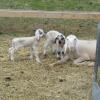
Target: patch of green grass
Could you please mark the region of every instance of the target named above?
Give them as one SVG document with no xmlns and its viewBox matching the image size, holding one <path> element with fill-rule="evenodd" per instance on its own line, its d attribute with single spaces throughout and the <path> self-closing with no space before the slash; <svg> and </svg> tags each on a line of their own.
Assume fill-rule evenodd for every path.
<svg viewBox="0 0 100 100">
<path fill-rule="evenodd" d="M 59 11 L 64 10 L 74 10 L 78 11 L 76 10 L 81 11 L 81 10 L 84 11 L 100 11 L 100 0 L 0 0 L 0 8 L 4 8 L 19 9 L 27 9 L 42 10 L 50 10 L 48 11 L 55 10 L 61 10 Z"/>
<path fill-rule="evenodd" d="M 7 34 L 15 36 L 30 36 L 34 35 L 34 33 L 37 28 L 41 28 L 46 32 L 50 30 L 57 30 L 65 34 L 66 35 L 71 34 L 71 33 L 81 37 L 85 37 L 86 39 L 86 35 L 88 40 L 88 37 L 93 38 L 97 37 L 96 36 L 96 26 L 98 22 L 99 24 L 100 20 L 68 20 L 52 19 L 40 19 L 24 18 L 0 18 L 0 33 L 3 34 Z"/>
</svg>

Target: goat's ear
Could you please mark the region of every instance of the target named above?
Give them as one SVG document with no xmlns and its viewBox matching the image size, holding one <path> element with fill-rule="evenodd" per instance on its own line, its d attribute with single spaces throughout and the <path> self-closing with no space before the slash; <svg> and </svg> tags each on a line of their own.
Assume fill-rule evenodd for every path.
<svg viewBox="0 0 100 100">
<path fill-rule="evenodd" d="M 65 39 L 65 36 L 63 35 L 60 36 Z"/>
<path fill-rule="evenodd" d="M 58 39 L 59 34 L 55 39 L 54 43 L 56 43 L 56 42 Z"/>
<path fill-rule="evenodd" d="M 42 36 L 45 35 L 43 30 L 39 30 L 39 34 Z"/>
<path fill-rule="evenodd" d="M 77 41 L 78 39 L 76 37 L 74 40 L 74 44 L 76 47 Z"/>
<path fill-rule="evenodd" d="M 63 35 L 60 36 L 63 37 Z"/>
<path fill-rule="evenodd" d="M 65 39 L 62 41 L 64 41 L 63 44 L 65 44 Z"/>
<path fill-rule="evenodd" d="M 36 34 L 37 39 L 39 42 L 40 38 L 40 35 L 38 34 Z"/>
<path fill-rule="evenodd" d="M 41 34 L 42 33 L 39 29 L 39 34 Z"/>
</svg>

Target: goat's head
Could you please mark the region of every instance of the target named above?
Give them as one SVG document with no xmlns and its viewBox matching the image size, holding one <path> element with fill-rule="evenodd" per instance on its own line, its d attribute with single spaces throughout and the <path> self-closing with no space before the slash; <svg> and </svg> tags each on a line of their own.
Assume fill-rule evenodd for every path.
<svg viewBox="0 0 100 100">
<path fill-rule="evenodd" d="M 55 42 L 57 46 L 57 58 L 62 59 L 64 56 L 64 52 L 63 48 L 64 50 L 65 40 L 65 36 L 63 35 L 59 35 L 55 38 Z"/>
<path fill-rule="evenodd" d="M 67 35 L 65 42 L 66 40 L 65 48 L 69 50 L 70 51 L 74 51 L 75 50 L 78 38 L 74 35 L 69 35 L 68 37 Z M 65 49 L 65 51 L 66 51 L 66 50 Z"/>
<path fill-rule="evenodd" d="M 45 34 L 43 30 L 41 29 L 37 29 L 35 33 L 35 36 L 37 36 L 37 39 L 40 40 L 40 38 L 44 36 Z"/>
<path fill-rule="evenodd" d="M 55 39 L 55 43 L 59 44 L 59 46 L 63 47 L 65 43 L 65 36 L 63 35 L 58 35 Z"/>
</svg>

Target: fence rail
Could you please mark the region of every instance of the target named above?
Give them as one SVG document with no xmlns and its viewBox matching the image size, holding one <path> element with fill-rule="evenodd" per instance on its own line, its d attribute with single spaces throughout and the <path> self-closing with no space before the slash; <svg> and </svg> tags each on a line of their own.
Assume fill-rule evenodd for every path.
<svg viewBox="0 0 100 100">
<path fill-rule="evenodd" d="M 37 10 L 39 11 L 35 10 L 37 11 L 33 10 L 17 10 L 5 9 L 1 9 L 0 12 L 0 17 L 22 17 L 37 18 L 49 18 L 64 19 L 100 19 L 100 12 L 87 12 L 81 11 L 83 12 L 79 11 L 45 11 Z"/>
</svg>

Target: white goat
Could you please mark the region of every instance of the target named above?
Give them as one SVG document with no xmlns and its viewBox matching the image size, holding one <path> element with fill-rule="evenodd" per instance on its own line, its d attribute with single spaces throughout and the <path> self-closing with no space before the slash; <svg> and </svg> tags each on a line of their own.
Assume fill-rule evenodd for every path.
<svg viewBox="0 0 100 100">
<path fill-rule="evenodd" d="M 87 63 L 84 61 L 94 61 L 95 59 L 96 45 L 96 40 L 80 40 L 74 35 L 70 35 L 66 37 L 66 42 L 64 46 L 66 54 L 66 56 L 64 58 L 57 62 L 52 64 L 52 66 L 63 63 L 64 62 L 68 60 L 69 59 L 74 60 L 73 63 L 77 65 L 83 65 Z M 90 63 L 89 66 L 94 64 L 95 63 Z"/>
<path fill-rule="evenodd" d="M 30 47 L 30 59 L 33 59 L 33 53 L 36 58 L 36 60 L 38 63 L 42 63 L 41 62 L 39 58 L 38 52 L 37 48 L 38 50 L 38 45 L 41 37 L 44 35 L 44 31 L 41 29 L 37 29 L 35 33 L 35 36 L 29 37 L 24 37 L 14 38 L 12 41 L 12 46 L 13 47 L 9 48 L 9 54 L 10 60 L 13 60 L 14 62 L 14 53 L 20 49 L 24 47 Z"/>
<path fill-rule="evenodd" d="M 44 53 L 42 54 L 46 55 L 48 50 L 48 47 L 51 47 L 53 51 L 53 53 L 56 53 L 57 54 L 57 58 L 62 58 L 63 55 L 61 55 L 61 52 L 63 52 L 63 48 L 65 43 L 65 36 L 61 33 L 57 31 L 53 30 L 52 30 L 48 32 L 47 31 L 46 37 L 47 41 L 45 42 L 44 49 Z"/>
</svg>

